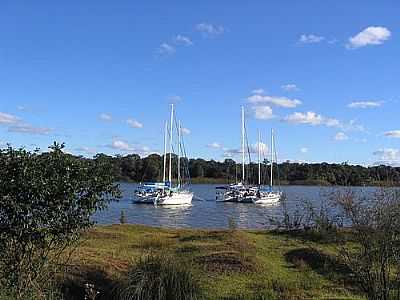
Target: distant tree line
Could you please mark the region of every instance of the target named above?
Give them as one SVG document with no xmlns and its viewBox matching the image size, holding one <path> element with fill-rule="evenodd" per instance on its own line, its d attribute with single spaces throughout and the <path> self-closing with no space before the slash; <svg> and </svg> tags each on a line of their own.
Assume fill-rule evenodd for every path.
<svg viewBox="0 0 400 300">
<path fill-rule="evenodd" d="M 345 163 L 338 164 L 318 163 L 295 163 L 287 161 L 279 164 L 275 164 L 273 170 L 276 184 L 330 185 L 345 185 L 357 186 L 383 184 L 398 185 L 400 182 L 400 168 L 383 165 L 366 167 L 358 165 L 352 165 Z M 163 157 L 157 154 L 153 154 L 142 158 L 137 154 L 110 156 L 103 154 L 98 154 L 97 157 L 101 157 L 110 161 L 113 168 L 112 170 L 114 177 L 121 181 L 127 181 L 140 182 L 162 180 L 163 176 Z M 242 169 L 241 164 L 237 163 L 231 159 L 226 159 L 221 162 L 213 160 L 205 160 L 200 158 L 194 159 L 189 159 L 181 158 L 181 173 L 186 174 L 186 177 L 190 176 L 193 182 L 214 182 L 225 183 L 234 182 L 241 179 Z M 258 167 L 256 163 L 246 164 L 246 182 L 253 183 L 258 183 Z M 262 184 L 268 184 L 270 171 L 269 163 L 266 159 L 262 164 Z M 172 174 L 175 179 L 177 176 L 177 157 L 173 154 L 172 165 Z M 167 154 L 167 173 L 168 175 L 168 163 L 169 157 Z"/>
</svg>

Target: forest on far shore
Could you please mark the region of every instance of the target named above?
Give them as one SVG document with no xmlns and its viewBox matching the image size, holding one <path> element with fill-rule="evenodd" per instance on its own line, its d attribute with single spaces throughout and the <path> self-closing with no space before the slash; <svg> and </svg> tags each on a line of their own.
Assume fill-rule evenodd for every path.
<svg viewBox="0 0 400 300">
<path fill-rule="evenodd" d="M 352 165 L 345 163 L 338 164 L 320 163 L 304 163 L 284 162 L 274 166 L 274 178 L 276 184 L 319 185 L 333 185 L 352 186 L 375 185 L 385 184 L 386 185 L 400 185 L 400 168 L 383 165 L 366 167 L 358 165 Z M 102 157 L 111 161 L 113 168 L 112 172 L 119 181 L 141 182 L 162 180 L 163 176 L 163 157 L 157 154 L 153 154 L 142 158 L 136 154 L 132 154 L 124 156 L 110 156 L 103 154 L 99 154 L 95 157 Z M 241 178 L 241 165 L 231 159 L 226 159 L 222 162 L 213 160 L 205 160 L 200 158 L 194 159 L 187 159 L 181 158 L 181 174 L 186 174 L 186 179 L 190 173 L 190 178 L 193 183 L 231 183 Z M 246 164 L 246 182 L 254 184 L 258 182 L 258 168 L 257 163 Z M 262 184 L 269 184 L 269 163 L 266 159 L 262 164 Z M 177 176 L 177 156 L 173 155 L 172 163 L 173 167 L 172 172 L 175 179 Z"/>
</svg>

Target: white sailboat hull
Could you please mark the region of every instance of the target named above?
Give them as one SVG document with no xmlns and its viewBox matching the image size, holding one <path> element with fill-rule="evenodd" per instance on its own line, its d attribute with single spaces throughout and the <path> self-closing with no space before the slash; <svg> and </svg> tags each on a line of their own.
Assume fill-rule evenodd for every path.
<svg viewBox="0 0 400 300">
<path fill-rule="evenodd" d="M 252 201 L 256 204 L 274 204 L 279 202 L 281 198 L 282 194 L 279 192 L 270 192 L 266 193 L 262 193 L 260 198 L 256 198 Z"/>
<path fill-rule="evenodd" d="M 182 191 L 178 192 L 173 192 L 172 195 L 168 195 L 156 198 L 154 203 L 157 205 L 186 205 L 191 204 L 193 197 L 193 193 L 186 191 Z"/>
</svg>

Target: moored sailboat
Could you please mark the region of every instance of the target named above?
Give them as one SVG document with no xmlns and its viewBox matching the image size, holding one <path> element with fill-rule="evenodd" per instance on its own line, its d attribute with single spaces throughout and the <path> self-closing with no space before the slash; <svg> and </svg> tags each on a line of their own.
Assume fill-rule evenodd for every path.
<svg viewBox="0 0 400 300">
<path fill-rule="evenodd" d="M 173 187 L 173 180 L 172 175 L 173 163 L 172 156 L 173 149 L 174 117 L 174 105 L 171 104 L 170 128 L 169 137 L 170 135 L 169 144 L 169 164 L 168 168 L 169 172 L 168 181 L 166 177 L 167 167 L 167 146 L 168 126 L 168 122 L 165 122 L 164 137 L 163 175 L 163 182 L 153 182 L 142 184 L 135 192 L 135 196 L 134 203 L 147 203 L 157 205 L 174 205 L 174 206 L 191 204 L 193 196 L 193 193 L 189 191 L 187 184 L 182 184 L 181 167 L 181 161 L 182 155 L 185 152 L 182 146 L 182 132 L 180 122 L 177 127 L 178 135 L 177 180 L 177 185 Z M 188 170 L 186 174 L 189 174 Z"/>
<path fill-rule="evenodd" d="M 274 153 L 276 161 L 276 154 L 274 151 L 275 146 L 274 137 L 274 132 L 272 128 L 271 133 L 271 145 L 270 150 L 271 154 L 270 161 L 270 187 L 265 187 L 261 185 L 261 166 L 260 155 L 261 157 L 260 148 L 260 135 L 259 133 L 258 150 L 258 186 L 255 191 L 256 193 L 256 197 L 252 199 L 255 204 L 274 204 L 279 202 L 282 196 L 282 191 L 276 191 L 273 189 L 274 183 L 273 179 Z"/>
<path fill-rule="evenodd" d="M 246 142 L 245 131 L 245 119 L 244 108 L 242 105 L 241 112 L 241 131 L 242 137 L 241 142 L 242 164 L 242 177 L 241 181 L 234 184 L 228 186 L 218 187 L 216 189 L 216 202 L 229 202 L 248 203 L 252 203 L 254 196 L 251 186 L 247 185 L 245 181 L 245 146 Z"/>
<path fill-rule="evenodd" d="M 182 146 L 182 130 L 180 122 L 177 129 L 178 131 L 178 149 L 177 172 L 177 185 L 173 188 L 172 173 L 172 152 L 173 136 L 174 114 L 174 105 L 171 104 L 170 132 L 169 149 L 169 170 L 168 187 L 159 192 L 156 196 L 154 200 L 154 205 L 187 205 L 191 204 L 193 197 L 193 193 L 186 187 L 188 186 L 182 184 L 181 167 L 181 158 L 184 153 Z M 166 171 L 166 144 L 165 142 L 164 153 L 164 178 Z"/>
</svg>

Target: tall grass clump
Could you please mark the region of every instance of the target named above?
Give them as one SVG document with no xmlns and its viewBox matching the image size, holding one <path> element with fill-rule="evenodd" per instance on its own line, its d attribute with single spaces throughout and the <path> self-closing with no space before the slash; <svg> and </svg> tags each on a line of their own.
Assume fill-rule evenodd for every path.
<svg viewBox="0 0 400 300">
<path fill-rule="evenodd" d="M 150 254 L 139 259 L 135 265 L 131 267 L 127 274 L 125 279 L 115 288 L 115 299 L 128 300 L 192 300 L 199 299 L 200 293 L 200 286 L 189 266 L 176 261 L 172 258 L 164 255 L 158 255 Z"/>
</svg>

